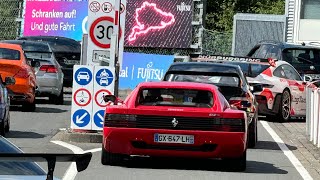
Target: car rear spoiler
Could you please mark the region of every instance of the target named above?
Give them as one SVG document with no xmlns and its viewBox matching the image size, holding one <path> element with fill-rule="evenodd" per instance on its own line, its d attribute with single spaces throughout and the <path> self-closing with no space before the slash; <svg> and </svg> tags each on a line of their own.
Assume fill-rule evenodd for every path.
<svg viewBox="0 0 320 180">
<path fill-rule="evenodd" d="M 76 162 L 77 171 L 80 172 L 86 169 L 88 166 L 90 162 L 92 157 L 92 152 L 87 152 L 89 153 L 79 154 L 56 154 L 36 153 L 0 153 L 0 161 L 9 161 L 14 162 L 12 161 L 19 162 L 47 162 L 48 164 L 47 180 L 53 180 L 53 174 L 55 167 L 56 162 Z"/>
<path fill-rule="evenodd" d="M 208 55 L 194 54 L 190 54 L 191 61 L 202 62 L 221 62 L 225 61 L 234 62 L 255 63 L 268 63 L 272 66 L 274 66 L 274 62 L 278 60 L 270 58 L 266 59 L 256 58 L 237 56 L 233 56 L 217 55 Z"/>
</svg>

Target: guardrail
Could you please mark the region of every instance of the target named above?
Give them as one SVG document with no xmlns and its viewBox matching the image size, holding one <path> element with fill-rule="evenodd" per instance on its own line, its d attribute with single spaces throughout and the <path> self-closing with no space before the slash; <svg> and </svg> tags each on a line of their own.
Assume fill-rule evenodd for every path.
<svg viewBox="0 0 320 180">
<path fill-rule="evenodd" d="M 310 141 L 319 148 L 320 148 L 320 104 L 319 106 L 320 100 L 320 88 L 313 88 L 307 87 L 306 90 L 306 133 L 309 138 Z"/>
</svg>

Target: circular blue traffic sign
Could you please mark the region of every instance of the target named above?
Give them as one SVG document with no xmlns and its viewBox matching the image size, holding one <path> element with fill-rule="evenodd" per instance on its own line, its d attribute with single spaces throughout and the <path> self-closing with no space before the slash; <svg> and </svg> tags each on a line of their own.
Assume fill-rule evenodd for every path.
<svg viewBox="0 0 320 180">
<path fill-rule="evenodd" d="M 113 81 L 114 77 L 112 73 L 109 69 L 103 68 L 104 69 L 100 69 L 96 74 L 96 82 L 101 86 L 106 86 L 110 85 Z"/>
<path fill-rule="evenodd" d="M 106 111 L 102 110 L 100 110 L 96 112 L 94 116 L 94 122 L 96 126 L 101 128 L 103 127 L 104 117 L 104 112 Z"/>
<path fill-rule="evenodd" d="M 79 127 L 84 127 L 88 125 L 90 121 L 90 115 L 87 110 L 82 109 L 78 109 L 80 110 L 75 111 L 72 117 L 73 123 Z"/>
<path fill-rule="evenodd" d="M 75 73 L 74 77 L 76 82 L 80 85 L 87 85 L 91 82 L 92 78 L 92 73 L 88 68 L 82 67 L 83 68 L 79 68 Z"/>
</svg>

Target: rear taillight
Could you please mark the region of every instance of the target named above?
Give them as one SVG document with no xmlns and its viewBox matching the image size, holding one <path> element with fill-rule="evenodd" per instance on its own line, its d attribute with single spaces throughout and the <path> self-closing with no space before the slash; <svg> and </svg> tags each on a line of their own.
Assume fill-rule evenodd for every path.
<svg viewBox="0 0 320 180">
<path fill-rule="evenodd" d="M 25 69 L 20 69 L 16 75 L 13 77 L 20 78 L 28 78 L 29 76 L 29 74 L 27 70 Z"/>
<path fill-rule="evenodd" d="M 58 72 L 57 68 L 53 65 L 42 65 L 39 69 L 39 71 L 43 71 L 49 73 L 57 73 Z"/>
<path fill-rule="evenodd" d="M 105 115 L 105 119 L 104 126 L 109 127 L 136 127 L 136 115 L 132 115 L 118 114 L 107 114 L 109 115 Z"/>
<path fill-rule="evenodd" d="M 237 132 L 245 132 L 245 128 L 246 124 L 244 119 L 215 119 L 213 125 L 213 130 L 216 131 L 220 131 Z"/>
</svg>

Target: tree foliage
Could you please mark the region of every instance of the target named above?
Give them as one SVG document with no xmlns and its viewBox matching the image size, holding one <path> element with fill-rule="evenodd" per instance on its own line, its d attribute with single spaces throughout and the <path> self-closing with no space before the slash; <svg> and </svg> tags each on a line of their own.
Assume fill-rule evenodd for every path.
<svg viewBox="0 0 320 180">
<path fill-rule="evenodd" d="M 268 14 L 284 14 L 285 10 L 285 0 L 207 0 L 206 19 L 206 29 L 208 29 L 223 32 L 228 32 L 232 30 L 233 24 L 233 16 L 237 13 L 245 13 Z"/>
<path fill-rule="evenodd" d="M 17 36 L 17 32 L 18 24 L 16 21 L 16 17 L 17 19 L 20 10 L 19 7 L 19 2 L 23 1 L 21 0 L 1 0 L 0 7 L 0 40 L 5 39 L 15 39 Z"/>
</svg>

